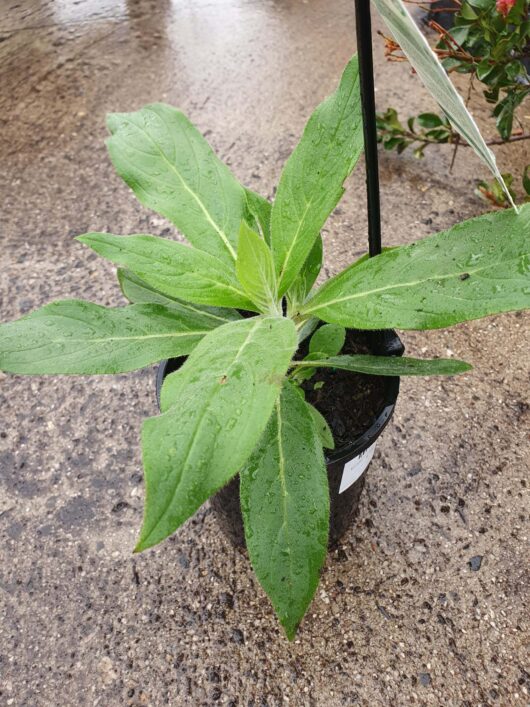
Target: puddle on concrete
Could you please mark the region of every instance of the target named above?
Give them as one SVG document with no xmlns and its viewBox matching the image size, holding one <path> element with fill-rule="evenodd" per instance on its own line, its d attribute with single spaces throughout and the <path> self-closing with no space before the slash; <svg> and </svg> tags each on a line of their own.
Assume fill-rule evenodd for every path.
<svg viewBox="0 0 530 707">
<path fill-rule="evenodd" d="M 126 17 L 128 13 L 128 7 L 131 3 L 124 0 L 55 0 L 52 4 L 52 18 L 58 24 L 69 24 L 75 22 L 83 22 L 101 19 L 114 18 L 117 16 Z"/>
</svg>

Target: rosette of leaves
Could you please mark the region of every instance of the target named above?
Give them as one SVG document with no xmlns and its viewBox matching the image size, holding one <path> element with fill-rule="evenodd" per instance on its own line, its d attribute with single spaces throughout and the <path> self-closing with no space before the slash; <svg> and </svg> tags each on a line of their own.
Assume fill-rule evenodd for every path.
<svg viewBox="0 0 530 707">
<path fill-rule="evenodd" d="M 344 192 L 344 182 L 357 163 L 363 144 L 357 58 L 348 63 L 336 91 L 316 109 L 282 172 L 273 204 L 240 184 L 182 112 L 163 104 L 150 105 L 136 112 L 109 115 L 109 153 L 117 171 L 143 204 L 167 218 L 187 237 L 188 244 L 144 234 L 122 236 L 90 232 L 77 240 L 118 266 L 118 281 L 130 304 L 113 309 L 78 300 L 57 301 L 0 328 L 0 370 L 23 374 L 106 374 L 130 371 L 170 357 L 187 356 L 181 368 L 167 377 L 161 391 L 161 413 L 145 421 L 141 435 L 146 487 L 144 519 L 136 550 L 149 549 L 172 534 L 212 495 L 238 473 L 249 558 L 289 638 L 293 637 L 317 587 L 328 541 L 329 495 L 323 448 L 334 444 L 325 420 L 304 398 L 300 383 L 320 366 L 379 375 L 453 375 L 470 369 L 464 361 L 341 354 L 345 329 L 431 329 L 529 306 L 528 239 L 530 232 L 530 208 L 484 215 L 407 246 L 392 248 L 371 259 L 362 258 L 320 286 L 314 286 L 322 265 L 322 227 Z M 307 358 L 295 358 L 301 339 L 311 336 Z"/>
</svg>

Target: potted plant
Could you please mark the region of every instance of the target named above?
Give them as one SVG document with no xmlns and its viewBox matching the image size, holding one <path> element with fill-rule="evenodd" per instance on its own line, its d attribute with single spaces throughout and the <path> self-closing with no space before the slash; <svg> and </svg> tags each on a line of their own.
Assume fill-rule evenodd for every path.
<svg viewBox="0 0 530 707">
<path fill-rule="evenodd" d="M 172 107 L 155 103 L 133 113 L 109 115 L 109 153 L 117 170 L 142 203 L 168 218 L 185 234 L 191 245 L 149 235 L 118 236 L 92 232 L 77 239 L 118 266 L 118 279 L 130 305 L 115 309 L 77 300 L 57 301 L 0 328 L 0 370 L 22 374 L 98 374 L 126 372 L 169 358 L 159 374 L 161 414 L 145 421 L 141 435 L 146 488 L 144 521 L 135 551 L 146 550 L 167 538 L 205 502 L 238 477 L 247 550 L 258 579 L 269 596 L 288 637 L 292 639 L 316 589 L 328 546 L 331 496 L 335 518 L 348 515 L 341 505 L 345 490 L 358 496 L 361 486 L 354 484 L 369 459 L 373 443 L 393 411 L 399 375 L 452 375 L 470 370 L 469 364 L 453 359 L 420 360 L 400 356 L 402 349 L 391 329 L 431 329 L 529 306 L 527 238 L 530 232 L 530 207 L 488 214 L 411 244 L 386 250 L 376 257 L 360 259 L 319 287 L 314 286 L 322 264 L 321 228 L 343 194 L 343 184 L 362 152 L 363 140 L 357 57 L 351 58 L 336 91 L 315 110 L 282 173 L 273 204 L 240 185 L 184 115 Z M 229 514 L 237 490 L 217 499 Z M 355 407 L 365 411 L 353 422 L 345 417 Z"/>
</svg>

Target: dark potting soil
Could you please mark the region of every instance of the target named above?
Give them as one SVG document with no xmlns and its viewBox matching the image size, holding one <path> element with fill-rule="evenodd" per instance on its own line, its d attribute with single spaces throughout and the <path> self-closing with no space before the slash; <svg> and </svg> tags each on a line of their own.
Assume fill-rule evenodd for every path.
<svg viewBox="0 0 530 707">
<path fill-rule="evenodd" d="M 385 381 L 384 377 L 349 372 L 344 370 L 320 368 L 312 378 L 302 384 L 308 402 L 314 405 L 325 418 L 331 429 L 335 443 L 335 449 L 349 445 L 374 423 L 384 404 Z M 361 331 L 348 330 L 342 354 L 367 354 L 371 353 L 366 333 Z M 307 353 L 302 345 L 300 353 L 302 357 Z M 321 387 L 314 388 L 316 382 L 324 383 Z"/>
</svg>

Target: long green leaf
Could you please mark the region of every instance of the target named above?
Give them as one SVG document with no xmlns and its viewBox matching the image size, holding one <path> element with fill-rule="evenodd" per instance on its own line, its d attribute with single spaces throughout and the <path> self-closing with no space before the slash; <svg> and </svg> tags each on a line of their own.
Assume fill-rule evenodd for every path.
<svg viewBox="0 0 530 707">
<path fill-rule="evenodd" d="M 329 449 L 334 449 L 335 445 L 332 432 L 324 416 L 311 404 L 306 401 L 307 408 L 313 419 L 314 425 L 323 447 Z"/>
<path fill-rule="evenodd" d="M 439 104 L 456 130 L 460 133 L 491 171 L 502 186 L 511 204 L 515 206 L 508 188 L 497 166 L 495 156 L 486 144 L 476 123 L 467 109 L 462 98 L 455 89 L 441 63 L 412 18 L 401 0 L 374 0 L 375 6 L 424 84 L 433 97 Z"/>
<path fill-rule="evenodd" d="M 235 263 L 239 227 L 247 212 L 246 192 L 227 168 L 217 157 L 201 134 L 181 112 L 170 106 L 158 103 L 146 106 L 137 112 L 109 114 L 107 121 L 111 136 L 107 141 L 110 157 L 118 173 L 131 188 L 141 203 L 163 215 L 176 225 L 194 246 L 228 263 Z"/>
<path fill-rule="evenodd" d="M 309 120 L 299 143 L 285 165 L 280 180 L 271 215 L 271 243 L 278 279 L 279 295 L 288 289 L 305 262 L 324 223 L 344 192 L 343 182 L 353 169 L 363 148 L 362 123 L 357 59 L 355 55 L 347 65 L 337 90 L 316 109 Z"/>
<path fill-rule="evenodd" d="M 317 327 L 320 322 L 318 318 L 314 317 L 306 320 L 300 327 L 298 333 L 299 341 L 300 345 L 306 338 L 312 334 Z"/>
<path fill-rule="evenodd" d="M 309 354 L 323 354 L 327 357 L 337 355 L 342 349 L 345 343 L 346 333 L 344 327 L 334 324 L 325 324 L 316 330 L 311 339 L 309 345 Z"/>
<path fill-rule="evenodd" d="M 307 405 L 292 384 L 286 384 L 265 432 L 241 473 L 241 506 L 244 519 L 246 542 L 251 562 L 260 583 L 268 595 L 289 639 L 293 640 L 297 628 L 311 601 L 319 582 L 319 573 L 326 556 L 329 519 L 329 493 L 327 476 L 321 442 Z"/>
<path fill-rule="evenodd" d="M 321 367 L 342 369 L 349 371 L 382 376 L 420 376 L 443 375 L 455 375 L 471 370 L 472 366 L 463 361 L 452 359 L 418 359 L 407 357 L 397 357 L 381 356 L 358 354 L 360 355 L 342 355 L 319 360 L 315 359 L 304 361 L 293 361 L 293 365 L 299 368 L 316 368 Z"/>
<path fill-rule="evenodd" d="M 258 194 L 248 189 L 245 190 L 248 210 L 255 222 L 256 230 L 259 230 L 263 238 L 268 245 L 270 245 L 270 228 L 271 210 L 272 206 L 270 202 Z M 253 224 L 249 223 L 252 228 Z"/>
<path fill-rule="evenodd" d="M 197 305 L 165 295 L 150 286 L 129 270 L 118 268 L 117 275 L 121 290 L 125 297 L 133 304 L 159 303 L 163 305 L 180 316 L 195 322 L 202 328 L 212 329 L 228 322 L 241 319 L 241 316 L 237 310 L 217 307 L 210 307 L 203 305 Z"/>
<path fill-rule="evenodd" d="M 236 268 L 237 276 L 247 295 L 256 305 L 261 312 L 272 312 L 276 310 L 277 306 L 276 281 L 271 252 L 265 241 L 242 221 L 240 232 Z"/>
<path fill-rule="evenodd" d="M 302 268 L 286 293 L 289 304 L 289 309 L 295 314 L 299 307 L 304 302 L 315 282 L 321 270 L 323 258 L 323 244 L 321 235 L 319 235 L 316 240 Z"/>
<path fill-rule="evenodd" d="M 199 304 L 238 308 L 254 310 L 255 307 L 246 295 L 236 278 L 235 271 L 211 255 L 172 240 L 146 235 L 119 236 L 102 233 L 88 233 L 77 239 L 114 263 L 130 270 L 149 285 L 163 294 Z"/>
<path fill-rule="evenodd" d="M 182 319 L 166 307 L 156 304 L 142 304 L 110 309 L 88 302 L 77 300 L 66 300 L 50 304 L 16 321 L 0 325 L 0 370 L 23 374 L 113 374 L 138 369 L 166 358 L 189 354 L 211 327 L 196 328 L 196 322 Z"/>
<path fill-rule="evenodd" d="M 162 415 L 146 420 L 143 427 L 142 439 L 146 486 L 146 500 L 144 520 L 137 551 L 153 546 L 167 537 L 200 507 L 209 497 L 230 480 L 246 461 L 264 430 L 282 386 L 284 376 L 297 343 L 296 330 L 292 321 L 281 317 L 257 317 L 227 324 L 212 331 L 205 337 L 180 369 L 166 379 L 162 389 L 161 401 Z"/>
<path fill-rule="evenodd" d="M 511 210 L 493 212 L 461 223 L 449 230 L 434 235 L 407 246 L 394 248 L 359 264 L 355 264 L 327 282 L 304 307 L 304 314 L 349 327 L 367 329 L 401 328 L 406 329 L 434 329 L 498 313 L 530 307 L 530 205 L 524 205 L 519 214 Z"/>
</svg>

